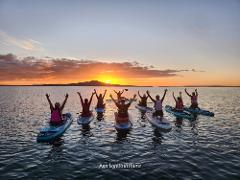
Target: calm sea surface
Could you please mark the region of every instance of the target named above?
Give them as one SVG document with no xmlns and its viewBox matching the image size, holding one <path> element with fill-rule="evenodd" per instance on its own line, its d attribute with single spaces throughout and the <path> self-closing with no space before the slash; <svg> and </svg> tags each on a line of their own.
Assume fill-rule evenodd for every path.
<svg viewBox="0 0 240 180">
<path fill-rule="evenodd" d="M 196 121 L 183 120 L 179 122 L 171 115 L 165 112 L 165 116 L 169 119 L 173 127 L 170 132 L 164 133 L 154 129 L 135 107 L 135 101 L 129 110 L 133 117 L 133 129 L 126 135 L 118 134 L 114 128 L 114 113 L 116 109 L 112 101 L 107 101 L 106 110 L 103 117 L 96 118 L 91 124 L 89 129 L 84 129 L 76 123 L 76 119 L 80 110 L 80 102 L 76 92 L 80 91 L 84 97 L 89 97 L 94 87 L 0 87 L 0 179 L 90 179 L 94 178 L 103 179 L 137 179 L 141 178 L 152 179 L 158 179 L 162 177 L 180 179 L 240 179 L 240 88 L 199 88 L 199 103 L 201 107 L 214 112 L 215 118 L 199 116 Z M 50 144 L 46 143 L 36 143 L 36 137 L 39 129 L 48 123 L 50 114 L 49 106 L 45 97 L 45 93 L 50 93 L 52 101 L 63 101 L 65 92 L 70 95 L 64 111 L 72 113 L 74 120 L 71 126 L 61 138 Z M 168 88 L 168 93 L 163 105 L 174 105 L 172 90 L 176 93 L 184 88 Z M 122 168 L 114 169 L 114 165 L 131 163 L 141 168 L 126 169 Z M 147 88 L 130 88 L 125 96 L 130 97 L 139 90 L 143 93 Z M 163 94 L 163 88 L 149 88 L 152 95 Z M 184 94 L 184 103 L 189 104 L 189 98 Z M 112 87 L 108 88 L 107 99 L 112 91 Z M 96 99 L 93 99 L 92 108 L 96 105 Z M 100 92 L 105 88 L 96 87 Z M 154 105 L 149 102 L 149 106 Z"/>
</svg>

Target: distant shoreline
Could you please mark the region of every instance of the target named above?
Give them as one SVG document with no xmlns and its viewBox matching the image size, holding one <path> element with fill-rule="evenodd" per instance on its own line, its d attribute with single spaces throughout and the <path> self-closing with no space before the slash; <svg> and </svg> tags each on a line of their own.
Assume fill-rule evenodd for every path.
<svg viewBox="0 0 240 180">
<path fill-rule="evenodd" d="M 72 87 L 70 86 L 75 87 L 214 87 L 212 88 L 217 87 L 227 87 L 236 88 L 240 88 L 240 86 L 219 86 L 221 85 L 217 86 L 200 86 L 202 85 L 198 86 L 194 85 L 195 86 L 145 86 L 129 85 L 73 85 L 61 84 L 57 85 L 53 84 L 46 84 L 42 85 L 0 85 L 0 87 L 9 86 L 19 86 L 26 87 L 24 86 L 31 87 L 54 87 L 52 86 L 56 87 L 60 86 L 63 87 L 65 86 Z"/>
<path fill-rule="evenodd" d="M 144 86 L 132 85 L 128 85 L 114 84 L 106 83 L 96 80 L 90 80 L 92 81 L 79 82 L 75 83 L 59 84 L 40 84 L 22 85 L 1 85 L 0 83 L 0 86 L 89 86 L 89 87 L 93 86 L 106 87 L 240 87 L 240 86 L 231 86 L 213 85 L 192 85 L 174 86 Z"/>
</svg>

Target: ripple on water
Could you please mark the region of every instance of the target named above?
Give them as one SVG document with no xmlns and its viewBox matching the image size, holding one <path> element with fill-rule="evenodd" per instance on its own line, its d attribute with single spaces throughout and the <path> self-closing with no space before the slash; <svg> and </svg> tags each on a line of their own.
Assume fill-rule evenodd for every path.
<svg viewBox="0 0 240 180">
<path fill-rule="evenodd" d="M 172 131 L 165 133 L 154 129 L 140 112 L 132 106 L 131 111 L 133 118 L 133 128 L 128 134 L 118 134 L 114 128 L 114 116 L 115 108 L 113 102 L 107 101 L 107 110 L 102 117 L 93 121 L 89 129 L 84 129 L 77 124 L 76 119 L 80 108 L 76 93 L 80 89 L 84 97 L 90 95 L 92 88 L 86 87 L 0 87 L 0 165 L 0 178 L 11 179 L 36 179 L 40 178 L 57 179 L 78 179 L 87 178 L 110 179 L 114 177 L 120 179 L 137 179 L 141 178 L 154 179 L 159 178 L 210 179 L 239 179 L 240 157 L 239 137 L 240 133 L 239 112 L 240 88 L 199 88 L 201 95 L 199 101 L 200 105 L 216 113 L 214 118 L 199 116 L 196 121 L 183 120 L 179 122 L 171 115 L 165 112 L 165 116 L 170 120 L 173 126 Z M 48 123 L 49 114 L 49 107 L 44 96 L 46 92 L 50 93 L 53 101 L 63 98 L 64 94 L 68 92 L 70 96 L 64 111 L 73 113 L 74 121 L 68 131 L 60 138 L 52 143 L 36 143 L 36 137 L 39 129 Z M 112 164 L 125 163 L 141 163 L 142 169 L 100 169 L 100 164 Z M 125 96 L 130 96 L 139 89 L 144 92 L 146 88 L 137 88 L 131 87 Z M 160 88 L 152 88 L 151 91 L 153 95 L 163 90 Z M 166 99 L 165 104 L 175 104 L 169 95 Z M 178 91 L 182 88 L 169 88 L 169 91 Z M 185 102 L 189 103 L 188 98 L 184 95 Z M 93 106 L 97 103 L 94 98 Z"/>
</svg>

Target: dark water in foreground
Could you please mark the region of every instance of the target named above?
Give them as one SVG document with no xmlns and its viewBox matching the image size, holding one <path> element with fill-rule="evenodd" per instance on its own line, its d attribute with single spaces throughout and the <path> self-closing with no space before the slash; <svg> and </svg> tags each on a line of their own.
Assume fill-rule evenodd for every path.
<svg viewBox="0 0 240 180">
<path fill-rule="evenodd" d="M 117 134 L 113 126 L 115 107 L 111 101 L 107 101 L 107 109 L 101 121 L 94 119 L 89 130 L 84 130 L 76 123 L 77 113 L 79 109 L 79 100 L 76 92 L 81 91 L 85 95 L 90 95 L 93 87 L 0 87 L 0 179 L 75 179 L 93 178 L 106 179 L 114 178 L 121 179 L 137 179 L 141 178 L 158 179 L 162 177 L 180 179 L 240 179 L 240 101 L 240 88 L 199 88 L 200 100 L 200 105 L 216 113 L 214 118 L 199 116 L 196 121 L 183 120 L 179 122 L 172 116 L 165 112 L 165 116 L 170 119 L 174 129 L 167 133 L 157 131 L 149 124 L 135 107 L 135 102 L 130 109 L 133 118 L 133 130 L 125 136 Z M 49 116 L 49 107 L 45 98 L 45 92 L 50 93 L 53 101 L 57 100 L 62 101 L 67 91 L 70 96 L 65 108 L 65 112 L 71 112 L 74 118 L 74 122 L 62 138 L 50 144 L 36 142 L 37 130 L 47 124 Z M 127 163 L 132 163 L 141 168 L 131 169 L 103 169 L 99 166 L 123 164 Z M 176 92 L 183 88 L 170 88 L 164 105 L 168 104 L 173 105 L 173 100 L 171 94 L 172 90 Z M 145 92 L 145 88 L 129 88 L 128 97 L 138 90 Z M 163 92 L 163 88 L 150 88 L 152 95 Z M 189 100 L 184 94 L 184 102 L 188 104 Z"/>
</svg>

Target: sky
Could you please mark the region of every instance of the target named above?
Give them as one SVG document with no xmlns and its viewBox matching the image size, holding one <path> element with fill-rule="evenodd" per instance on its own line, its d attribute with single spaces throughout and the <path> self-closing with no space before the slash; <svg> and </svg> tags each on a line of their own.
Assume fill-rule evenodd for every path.
<svg viewBox="0 0 240 180">
<path fill-rule="evenodd" d="M 227 85 L 240 86 L 240 80 L 240 0 L 135 0 L 100 0 L 90 0 L 86 1 L 76 0 L 40 0 L 0 0 L 0 84 L 27 84 L 50 83 L 64 83 L 85 81 L 95 79 L 106 82 L 113 83 L 140 85 L 168 86 L 197 85 Z"/>
</svg>

